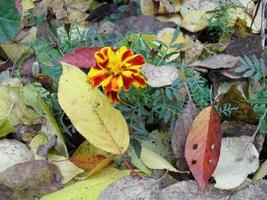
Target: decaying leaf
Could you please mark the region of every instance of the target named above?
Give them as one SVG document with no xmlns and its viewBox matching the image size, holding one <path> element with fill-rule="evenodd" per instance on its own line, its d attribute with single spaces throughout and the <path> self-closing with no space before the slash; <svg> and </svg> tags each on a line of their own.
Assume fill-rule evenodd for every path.
<svg viewBox="0 0 267 200">
<path fill-rule="evenodd" d="M 227 69 L 235 67 L 239 62 L 240 61 L 240 57 L 236 57 L 231 55 L 223 54 L 217 54 L 219 55 L 214 55 L 202 61 L 196 61 L 189 65 L 191 67 L 197 67 L 209 69 Z"/>
<path fill-rule="evenodd" d="M 0 172 L 1 172 L 14 165 L 18 163 L 24 162 L 28 161 L 33 160 L 33 156 L 31 152 L 27 147 L 26 145 L 16 140 L 7 139 L 4 139 L 0 140 L 0 156 L 1 160 L 0 165 Z"/>
<path fill-rule="evenodd" d="M 29 144 L 29 146 L 34 156 L 35 160 L 41 160 L 46 158 L 46 154 L 45 156 L 38 155 L 38 153 L 37 153 L 40 146 L 45 145 L 48 141 L 46 134 L 42 133 L 40 133 L 34 137 Z"/>
<path fill-rule="evenodd" d="M 179 116 L 176 122 L 175 127 L 172 138 L 172 148 L 174 152 L 175 156 L 177 160 L 176 165 L 178 169 L 184 171 L 184 170 L 188 170 L 188 166 L 185 159 L 184 155 L 186 139 L 188 133 L 190 128 L 193 121 L 197 115 L 197 109 L 193 101 L 190 99 L 185 107 L 183 111 Z"/>
<path fill-rule="evenodd" d="M 110 184 L 114 181 L 122 177 L 130 175 L 129 171 L 125 170 L 119 170 L 115 168 L 110 167 L 91 177 L 86 180 L 77 182 L 69 186 L 65 187 L 65 188 L 54 193 L 49 194 L 41 198 L 41 200 L 66 200 L 83 199 L 98 200 L 98 198 L 101 192 Z"/>
<path fill-rule="evenodd" d="M 221 189 L 232 189 L 237 187 L 243 183 L 249 174 L 253 173 L 258 169 L 259 165 L 259 154 L 256 149 L 254 145 L 250 143 L 251 137 L 245 136 L 239 137 L 233 137 L 223 138 L 222 140 L 221 153 L 219 161 L 217 166 L 213 174 L 216 181 L 215 187 Z"/>
<path fill-rule="evenodd" d="M 152 87 L 162 87 L 167 85 L 171 85 L 175 79 L 176 80 L 178 77 L 178 71 L 175 67 L 171 66 L 162 66 L 158 67 L 150 64 L 145 64 L 142 68 L 142 72 L 144 75 L 147 81 L 148 85 L 149 85 Z"/>
<path fill-rule="evenodd" d="M 262 179 L 266 176 L 267 176 L 267 160 L 265 160 L 261 165 L 259 169 L 253 178 L 253 180 L 257 180 Z"/>
<path fill-rule="evenodd" d="M 229 198 L 230 194 L 228 192 L 221 190 L 216 189 L 210 184 L 208 184 L 205 190 L 201 191 L 195 181 L 189 180 L 187 181 L 182 181 L 175 184 L 169 186 L 163 189 L 160 194 L 160 200 L 176 200 L 174 199 L 189 200 L 193 199 L 196 200 L 212 200 L 216 199 L 223 200 L 229 200 Z"/>
<path fill-rule="evenodd" d="M 8 197 L 5 199 L 16 199 L 27 200 L 36 198 L 40 198 L 43 195 L 54 191 L 59 189 L 63 187 L 61 181 L 61 177 L 60 172 L 57 167 L 53 164 L 47 161 L 43 160 L 36 160 L 32 161 L 29 161 L 22 163 L 17 164 L 11 167 L 0 173 L 0 197 Z"/>
<path fill-rule="evenodd" d="M 172 161 L 174 155 L 171 147 L 171 133 L 168 131 L 158 131 L 156 130 L 149 133 L 149 139 L 147 140 L 142 141 L 142 144 L 149 148 L 151 150 L 160 155 L 170 162 Z"/>
<path fill-rule="evenodd" d="M 207 19 L 208 16 L 207 15 L 205 12 L 206 11 L 198 10 L 196 11 L 194 11 L 190 12 L 184 16 L 181 26 L 182 27 L 186 29 L 187 31 L 195 33 L 196 32 L 200 31 L 204 29 L 208 26 Z"/>
<path fill-rule="evenodd" d="M 109 200 L 113 199 L 120 200 L 135 200 L 140 199 L 151 200 L 158 199 L 158 197 L 160 190 L 160 180 L 155 179 L 151 178 L 146 178 L 142 179 L 135 177 L 125 177 L 118 180 L 110 185 L 100 194 L 99 199 L 100 200 Z"/>
<path fill-rule="evenodd" d="M 220 119 L 217 112 L 215 108 L 211 105 L 200 112 L 193 122 L 192 126 L 187 137 L 185 148 L 185 157 L 188 165 L 199 186 L 202 191 L 204 190 L 217 165 L 219 158 L 220 154 L 221 138 L 221 126 Z"/>
<path fill-rule="evenodd" d="M 115 154 L 122 154 L 127 148 L 129 144 L 129 133 L 127 124 L 121 113 L 112 106 L 106 97 L 97 88 L 93 88 L 87 81 L 87 76 L 78 68 L 69 64 L 63 63 L 63 73 L 59 80 L 58 95 L 58 99 L 61 106 L 72 122 L 75 128 L 91 143 L 95 146 L 105 151 Z"/>
<path fill-rule="evenodd" d="M 61 60 L 61 61 L 78 67 L 83 68 L 90 68 L 96 63 L 94 55 L 96 51 L 98 51 L 103 47 L 81 47 L 83 48 L 78 48 L 62 57 Z"/>
<path fill-rule="evenodd" d="M 127 158 L 129 158 L 129 160 L 135 167 L 148 175 L 151 175 L 152 171 L 148 168 L 145 165 L 140 158 L 138 158 L 134 149 L 132 145 L 131 144 L 127 150 Z"/>
<path fill-rule="evenodd" d="M 257 121 L 257 117 L 254 111 L 252 106 L 247 100 L 244 96 L 238 89 L 237 85 L 232 85 L 230 88 L 221 98 L 218 105 L 222 108 L 225 104 L 229 104 L 233 107 L 239 108 L 238 109 L 233 111 L 230 116 L 229 118 L 232 120 L 237 120 L 245 122 L 249 124 L 255 124 Z M 227 116 L 224 117 L 228 118 Z"/>
<path fill-rule="evenodd" d="M 87 170 L 91 170 L 95 168 L 100 162 L 106 159 L 109 155 L 105 152 L 102 151 L 98 149 L 92 145 L 87 141 L 84 141 L 78 148 L 74 153 L 71 158 L 71 162 L 72 162 L 76 165 L 82 169 Z"/>
<path fill-rule="evenodd" d="M 56 155 L 54 154 L 49 154 L 48 156 L 48 160 L 57 166 L 62 176 L 62 182 L 63 184 L 67 183 L 71 180 L 77 175 L 83 172 L 84 170 L 81 169 L 75 165 L 65 157 Z"/>
<path fill-rule="evenodd" d="M 144 145 L 142 145 L 142 149 L 141 153 L 140 158 L 142 161 L 148 168 L 153 169 L 166 169 L 170 171 L 177 172 L 177 171 L 167 160 Z"/>
</svg>

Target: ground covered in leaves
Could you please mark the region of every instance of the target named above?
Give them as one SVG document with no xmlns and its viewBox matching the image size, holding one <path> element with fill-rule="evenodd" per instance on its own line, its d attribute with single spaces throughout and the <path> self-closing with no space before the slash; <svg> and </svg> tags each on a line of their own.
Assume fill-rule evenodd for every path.
<svg viewBox="0 0 267 200">
<path fill-rule="evenodd" d="M 34 199 L 49 200 L 95 199 L 106 200 L 169 200 L 178 199 L 191 200 L 218 199 L 245 200 L 266 199 L 267 187 L 267 143 L 265 139 L 267 131 L 267 106 L 266 67 L 267 57 L 265 49 L 264 16 L 264 1 L 236 0 L 219 1 L 215 0 L 117 0 L 109 1 L 89 0 L 0 0 L 0 200 Z"/>
</svg>

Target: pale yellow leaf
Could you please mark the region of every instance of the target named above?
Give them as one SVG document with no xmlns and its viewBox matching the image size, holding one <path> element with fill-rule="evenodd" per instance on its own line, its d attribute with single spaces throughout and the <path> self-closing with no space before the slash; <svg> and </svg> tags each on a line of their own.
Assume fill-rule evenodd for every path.
<svg viewBox="0 0 267 200">
<path fill-rule="evenodd" d="M 267 176 L 267 160 L 265 160 L 262 164 L 257 172 L 253 178 L 253 180 L 257 180 L 262 179 L 266 176 Z"/>
<path fill-rule="evenodd" d="M 166 170 L 177 172 L 177 169 L 176 169 L 164 158 L 158 154 L 154 152 L 144 145 L 142 145 L 142 150 L 140 158 L 142 161 L 148 168 L 153 169 L 168 169 Z"/>
<path fill-rule="evenodd" d="M 126 151 L 129 144 L 129 133 L 127 124 L 121 113 L 112 106 L 105 95 L 96 88 L 92 88 L 88 83 L 86 74 L 76 67 L 62 62 L 63 68 L 63 73 L 60 77 L 58 91 L 58 99 L 61 106 L 70 119 L 75 128 L 91 143 L 98 148 L 114 154 L 120 154 Z"/>
<path fill-rule="evenodd" d="M 41 200 L 76 200 L 80 199 L 97 200 L 101 192 L 110 184 L 114 181 L 122 177 L 129 176 L 130 172 L 127 170 L 119 170 L 115 168 L 109 167 L 97 174 L 84 181 L 80 181 L 58 191 L 47 195 L 41 198 Z"/>
<path fill-rule="evenodd" d="M 208 25 L 207 20 L 208 22 L 208 15 L 204 12 L 206 11 L 199 10 L 197 11 L 193 11 L 187 14 L 183 19 L 181 26 L 182 27 L 190 32 L 192 32 L 194 33 L 202 30 L 206 28 Z"/>
<path fill-rule="evenodd" d="M 85 171 L 81 169 L 74 164 L 69 160 L 66 157 L 53 154 L 48 154 L 48 160 L 56 165 L 59 169 L 63 179 L 62 180 L 63 185 L 71 180 L 77 175 Z"/>
<path fill-rule="evenodd" d="M 156 12 L 154 6 L 153 0 L 140 0 L 140 7 L 143 14 L 144 15 L 152 15 L 156 14 Z"/>
</svg>

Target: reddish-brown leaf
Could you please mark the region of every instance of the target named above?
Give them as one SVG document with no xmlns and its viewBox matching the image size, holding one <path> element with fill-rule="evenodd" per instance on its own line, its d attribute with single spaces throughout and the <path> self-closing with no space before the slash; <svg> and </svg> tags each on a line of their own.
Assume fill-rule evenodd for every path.
<svg viewBox="0 0 267 200">
<path fill-rule="evenodd" d="M 221 138 L 221 126 L 220 119 L 214 106 L 209 106 L 201 111 L 194 121 L 188 135 L 185 146 L 185 157 L 188 165 L 201 190 L 203 191 L 207 184 L 217 165 L 219 158 L 220 154 Z"/>
<path fill-rule="evenodd" d="M 75 163 L 74 164 L 82 169 L 87 170 L 91 170 L 95 168 L 97 164 L 98 164 L 105 159 L 105 156 L 97 154 L 78 154 L 80 155 L 76 155 L 71 158 L 71 162 Z"/>
<path fill-rule="evenodd" d="M 76 66 L 80 68 L 90 68 L 96 63 L 94 55 L 96 51 L 98 51 L 103 47 L 81 47 L 83 48 L 78 48 L 62 57 L 61 60 L 62 61 L 69 64 Z"/>
</svg>

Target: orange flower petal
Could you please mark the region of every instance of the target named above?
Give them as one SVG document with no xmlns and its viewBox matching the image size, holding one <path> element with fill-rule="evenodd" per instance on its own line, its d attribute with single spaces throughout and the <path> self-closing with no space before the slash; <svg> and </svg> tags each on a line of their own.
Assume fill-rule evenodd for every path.
<svg viewBox="0 0 267 200">
<path fill-rule="evenodd" d="M 146 83 L 146 81 L 142 75 L 137 75 L 139 76 L 133 75 L 132 75 L 134 80 L 133 85 L 137 88 L 141 87 L 145 87 Z"/>
<path fill-rule="evenodd" d="M 139 54 L 137 55 L 135 55 L 130 57 L 125 60 L 125 63 L 129 65 L 143 65 L 145 64 L 145 60 L 143 56 L 144 55 Z"/>
<path fill-rule="evenodd" d="M 109 74 L 105 73 L 103 70 L 99 70 L 94 68 L 91 68 L 88 74 L 88 79 L 92 86 L 97 87 L 102 84 L 103 81 L 109 77 Z"/>
</svg>

